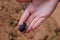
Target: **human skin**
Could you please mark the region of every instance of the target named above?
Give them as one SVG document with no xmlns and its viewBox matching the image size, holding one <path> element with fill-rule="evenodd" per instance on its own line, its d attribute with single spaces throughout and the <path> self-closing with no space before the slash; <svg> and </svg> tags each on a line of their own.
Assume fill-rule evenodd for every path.
<svg viewBox="0 0 60 40">
<path fill-rule="evenodd" d="M 38 26 L 39 28 L 39 24 L 40 25 L 52 14 L 55 9 L 57 5 L 59 0 L 33 0 L 28 6 L 25 10 L 19 21 L 18 25 L 22 25 L 25 21 L 27 25 L 26 33 L 27 32 L 28 32 L 37 28 Z M 26 0 L 26 1 L 27 1 L 28 0 Z M 20 0 L 20 2 L 21 2 L 21 1 Z"/>
</svg>

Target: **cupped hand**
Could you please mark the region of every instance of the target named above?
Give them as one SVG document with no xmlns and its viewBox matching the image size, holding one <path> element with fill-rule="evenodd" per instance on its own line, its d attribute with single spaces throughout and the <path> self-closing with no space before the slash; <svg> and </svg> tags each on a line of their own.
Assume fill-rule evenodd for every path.
<svg viewBox="0 0 60 40">
<path fill-rule="evenodd" d="M 19 21 L 18 25 L 22 25 L 25 21 L 27 25 L 27 27 L 26 32 L 30 32 L 29 31 L 34 29 L 38 27 L 40 26 L 38 25 L 40 25 L 44 22 L 45 18 L 46 20 L 48 16 L 49 17 L 53 12 L 57 5 L 58 1 L 56 0 L 51 1 L 47 0 L 46 1 L 42 0 L 40 1 L 34 1 L 30 3 L 24 12 Z"/>
</svg>

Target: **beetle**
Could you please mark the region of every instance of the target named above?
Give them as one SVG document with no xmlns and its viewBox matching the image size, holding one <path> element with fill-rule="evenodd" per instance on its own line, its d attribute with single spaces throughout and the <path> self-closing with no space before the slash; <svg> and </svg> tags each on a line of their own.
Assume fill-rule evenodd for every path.
<svg viewBox="0 0 60 40">
<path fill-rule="evenodd" d="M 24 24 L 19 27 L 20 32 L 22 32 L 26 30 L 26 23 L 22 23 Z"/>
</svg>

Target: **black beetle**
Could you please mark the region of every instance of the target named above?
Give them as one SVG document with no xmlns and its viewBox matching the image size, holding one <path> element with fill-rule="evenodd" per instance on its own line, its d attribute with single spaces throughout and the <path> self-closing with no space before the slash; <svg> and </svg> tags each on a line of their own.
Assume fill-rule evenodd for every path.
<svg viewBox="0 0 60 40">
<path fill-rule="evenodd" d="M 23 23 L 23 25 L 21 25 L 19 29 L 21 33 L 22 32 L 25 30 L 26 30 L 26 23 Z"/>
</svg>

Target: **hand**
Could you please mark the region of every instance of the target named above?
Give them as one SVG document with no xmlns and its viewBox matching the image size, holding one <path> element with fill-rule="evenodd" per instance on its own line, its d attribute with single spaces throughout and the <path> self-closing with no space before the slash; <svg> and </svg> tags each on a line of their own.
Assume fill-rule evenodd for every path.
<svg viewBox="0 0 60 40">
<path fill-rule="evenodd" d="M 31 3 L 29 5 L 24 12 L 18 24 L 18 25 L 22 25 L 24 21 L 25 23 L 26 21 L 27 27 L 26 32 L 30 32 L 28 31 L 35 29 L 36 28 L 43 23 L 46 18 L 51 15 L 55 8 L 58 2 L 57 0 L 51 1 L 53 0 L 49 1 L 51 0 L 45 0 L 47 1 L 42 0 L 38 1 L 36 0 Z"/>
</svg>

